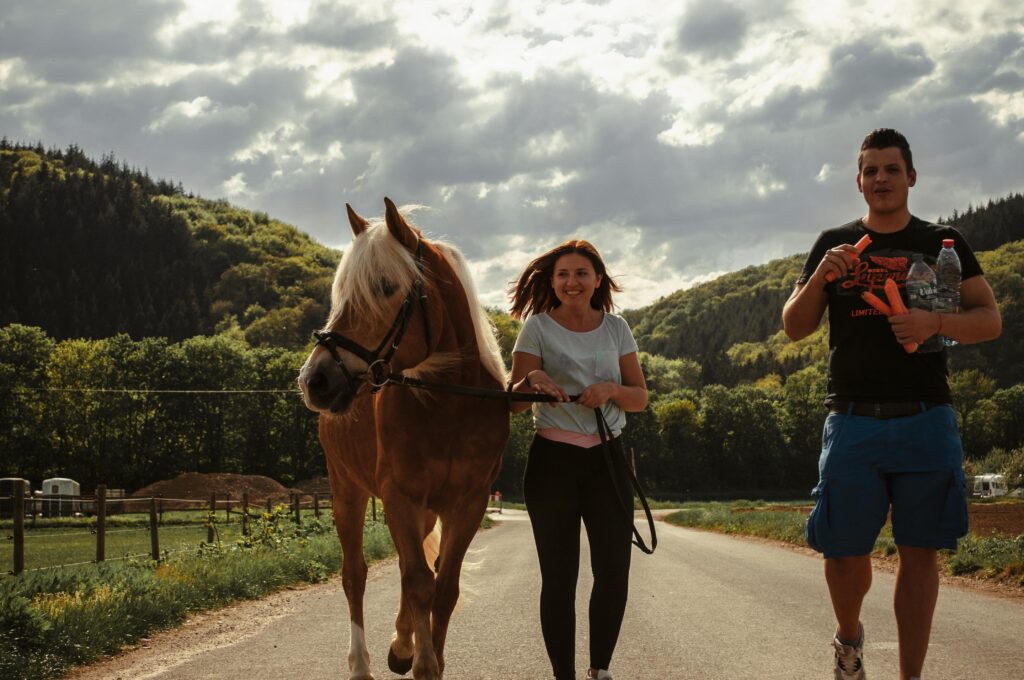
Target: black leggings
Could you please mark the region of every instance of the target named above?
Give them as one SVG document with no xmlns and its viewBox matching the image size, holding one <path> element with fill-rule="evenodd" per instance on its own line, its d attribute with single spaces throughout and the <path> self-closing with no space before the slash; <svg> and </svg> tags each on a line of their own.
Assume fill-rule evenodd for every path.
<svg viewBox="0 0 1024 680">
<path fill-rule="evenodd" d="M 579 565 L 581 518 L 587 530 L 594 580 L 589 609 L 590 635 L 590 665 L 595 668 L 608 669 L 617 640 L 627 600 L 632 530 L 632 492 L 620 440 L 613 440 L 612 447 L 616 478 L 612 480 L 601 446 L 587 449 L 546 439 L 538 435 L 531 444 L 524 482 L 524 493 L 537 548 L 542 579 L 540 611 L 542 632 L 556 680 L 575 679 L 575 596 Z M 612 485 L 616 485 L 630 510 L 623 509 Z"/>
</svg>

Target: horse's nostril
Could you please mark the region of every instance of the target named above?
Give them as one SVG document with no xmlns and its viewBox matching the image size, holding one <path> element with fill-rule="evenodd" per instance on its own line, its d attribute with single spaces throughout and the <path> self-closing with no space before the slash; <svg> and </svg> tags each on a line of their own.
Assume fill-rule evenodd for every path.
<svg viewBox="0 0 1024 680">
<path fill-rule="evenodd" d="M 310 391 L 313 392 L 318 393 L 325 389 L 329 382 L 322 372 L 316 372 L 309 380 L 307 384 Z"/>
</svg>

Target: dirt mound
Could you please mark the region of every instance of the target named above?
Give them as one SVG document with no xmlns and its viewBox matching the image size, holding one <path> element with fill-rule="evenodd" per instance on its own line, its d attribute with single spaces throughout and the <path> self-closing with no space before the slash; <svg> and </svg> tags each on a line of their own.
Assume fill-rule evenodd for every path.
<svg viewBox="0 0 1024 680">
<path fill-rule="evenodd" d="M 270 498 L 275 502 L 283 502 L 288 499 L 291 490 L 269 477 L 257 475 L 246 475 L 227 473 L 184 473 L 173 479 L 155 482 L 133 493 L 131 497 L 162 497 L 166 499 L 196 500 L 208 503 L 211 494 L 216 493 L 219 499 L 225 499 L 229 493 L 232 500 L 241 501 L 243 493 L 248 493 L 250 503 L 255 504 Z"/>
<path fill-rule="evenodd" d="M 311 494 L 316 493 L 322 495 L 329 495 L 331 491 L 328 477 L 324 476 L 319 476 L 297 482 L 294 485 L 296 489 L 307 494 Z"/>
</svg>

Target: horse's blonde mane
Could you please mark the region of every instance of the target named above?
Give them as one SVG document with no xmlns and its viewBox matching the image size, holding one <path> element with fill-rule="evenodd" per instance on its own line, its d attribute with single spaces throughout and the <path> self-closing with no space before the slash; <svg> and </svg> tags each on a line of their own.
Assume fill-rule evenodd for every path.
<svg viewBox="0 0 1024 680">
<path fill-rule="evenodd" d="M 474 328 L 481 361 L 487 371 L 503 385 L 506 380 L 506 374 L 494 328 L 479 302 L 465 257 L 451 244 L 434 242 L 444 255 L 449 264 L 456 273 L 464 289 Z"/>
<path fill-rule="evenodd" d="M 380 285 L 383 280 L 397 288 L 391 299 L 404 300 L 417 277 L 417 266 L 414 256 L 391 235 L 384 220 L 371 220 L 366 231 L 354 240 L 343 256 L 336 273 L 332 287 L 332 304 L 327 327 L 332 327 L 344 309 L 350 309 L 356 317 L 371 320 L 375 325 L 389 322 L 395 309 L 380 303 Z M 465 258 L 453 245 L 439 241 L 429 241 L 438 249 L 455 272 L 465 292 L 474 330 L 481 362 L 486 370 L 501 383 L 505 383 L 506 375 L 494 329 L 479 302 Z M 422 365 L 405 370 L 407 374 L 425 374 L 434 373 L 454 363 L 450 354 L 427 359 Z"/>
<path fill-rule="evenodd" d="M 381 304 L 380 282 L 385 281 L 396 287 L 396 294 L 391 298 L 399 300 L 404 299 L 417 276 L 416 262 L 411 253 L 391 236 L 383 220 L 374 220 L 363 234 L 353 240 L 351 246 L 344 254 L 337 270 L 332 287 L 332 304 L 327 327 L 332 327 L 344 309 L 351 309 L 355 317 L 370 320 L 376 324 L 382 323 L 393 314 L 393 310 Z"/>
</svg>

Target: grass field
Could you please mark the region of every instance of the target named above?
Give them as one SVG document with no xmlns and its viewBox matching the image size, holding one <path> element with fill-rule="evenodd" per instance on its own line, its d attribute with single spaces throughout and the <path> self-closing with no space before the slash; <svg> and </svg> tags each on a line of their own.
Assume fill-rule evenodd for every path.
<svg viewBox="0 0 1024 680">
<path fill-rule="evenodd" d="M 34 528 L 27 522 L 25 537 L 25 567 L 26 571 L 95 562 L 96 553 L 95 518 L 49 518 L 39 520 Z M 107 517 L 105 560 L 112 561 L 135 557 L 149 557 L 151 549 L 148 514 L 133 513 Z M 164 522 L 158 530 L 161 555 L 171 555 L 196 548 L 208 538 L 206 522 L 209 513 L 202 511 L 177 511 L 164 513 Z M 214 524 L 217 540 L 226 545 L 231 545 L 241 537 L 240 513 L 235 512 L 227 519 L 224 512 L 218 512 Z M 13 569 L 13 540 L 2 540 L 0 544 L 0 575 Z M 12 532 L 10 520 L 0 524 L 0 536 L 7 539 Z M 313 520 L 313 510 L 302 510 L 303 522 Z M 321 509 L 321 520 L 330 521 L 330 508 Z"/>
<path fill-rule="evenodd" d="M 680 526 L 700 528 L 726 533 L 762 537 L 798 545 L 805 545 L 806 501 L 790 504 L 774 503 L 763 505 L 748 501 L 739 501 L 732 503 L 687 503 L 680 509 L 666 516 L 665 521 Z M 995 534 L 985 535 L 970 533 L 962 540 L 956 553 L 942 551 L 943 570 L 952 575 L 976 574 L 983 577 L 1004 580 L 1024 588 L 1024 533 L 1016 536 Z M 882 556 L 894 555 L 897 551 L 888 523 L 883 529 L 874 547 L 874 554 Z"/>
</svg>

